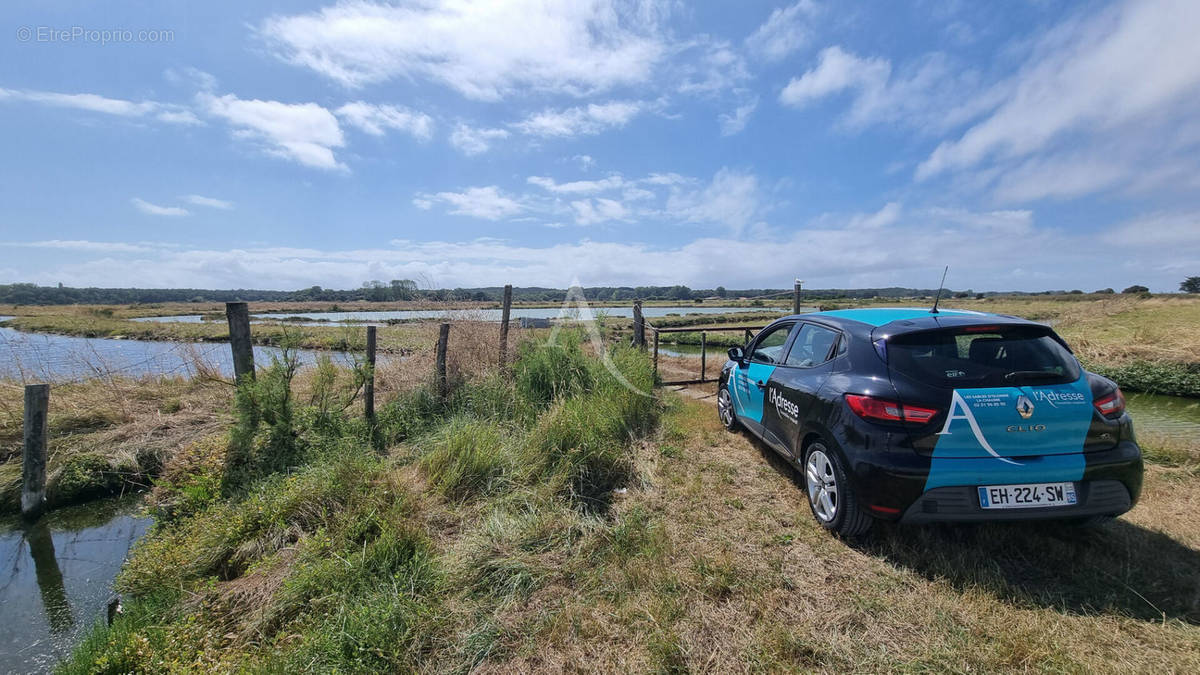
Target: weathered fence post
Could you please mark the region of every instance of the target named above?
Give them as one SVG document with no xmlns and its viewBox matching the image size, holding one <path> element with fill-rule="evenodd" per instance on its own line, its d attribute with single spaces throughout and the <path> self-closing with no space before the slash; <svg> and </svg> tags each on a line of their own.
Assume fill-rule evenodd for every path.
<svg viewBox="0 0 1200 675">
<path fill-rule="evenodd" d="M 803 282 L 799 279 L 794 280 L 793 299 L 793 314 L 799 314 L 801 311 L 801 288 Z"/>
<path fill-rule="evenodd" d="M 702 382 L 705 380 L 706 372 L 706 332 L 702 331 L 701 334 L 701 375 L 700 379 Z"/>
<path fill-rule="evenodd" d="M 250 325 L 247 302 L 227 302 L 226 309 L 230 340 L 233 358 L 235 380 L 240 381 L 244 374 L 253 380 L 255 370 L 250 330 Z"/>
<path fill-rule="evenodd" d="M 633 346 L 641 348 L 645 348 L 645 323 L 642 311 L 642 300 L 635 300 L 633 307 Z"/>
<path fill-rule="evenodd" d="M 373 427 L 375 422 L 375 398 L 374 394 L 376 358 L 377 332 L 376 326 L 367 326 L 366 341 L 366 358 L 369 370 L 369 375 L 364 385 L 364 415 L 369 425 Z"/>
<path fill-rule="evenodd" d="M 502 313 L 500 331 L 500 344 L 499 365 L 501 369 L 505 368 L 507 364 L 507 345 L 510 317 L 512 298 L 512 285 L 505 285 L 503 295 Z"/>
<path fill-rule="evenodd" d="M 48 428 L 48 409 L 50 388 L 48 384 L 25 385 L 24 394 L 24 411 L 23 428 L 24 436 L 23 459 L 23 478 L 21 500 L 21 513 L 26 519 L 34 520 L 41 514 L 45 501 L 45 494 Z"/>
<path fill-rule="evenodd" d="M 439 328 L 439 335 L 436 350 L 436 370 L 437 388 L 439 397 L 444 400 L 448 394 L 447 367 L 446 361 L 448 340 L 450 327 L 450 323 L 442 323 Z"/>
<path fill-rule="evenodd" d="M 659 345 L 660 335 L 658 330 L 654 330 L 654 339 L 653 346 L 654 350 L 653 357 L 653 370 L 656 377 L 657 377 L 658 373 Z"/>
</svg>

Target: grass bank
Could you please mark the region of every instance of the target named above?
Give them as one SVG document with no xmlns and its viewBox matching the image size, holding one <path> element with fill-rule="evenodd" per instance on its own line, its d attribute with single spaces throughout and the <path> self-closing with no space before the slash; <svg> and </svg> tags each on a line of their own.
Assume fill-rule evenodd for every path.
<svg viewBox="0 0 1200 675">
<path fill-rule="evenodd" d="M 367 432 L 350 419 L 317 423 L 310 411 L 296 414 L 302 458 L 294 471 L 263 476 L 222 498 L 223 463 L 204 464 L 158 489 L 158 504 L 171 512 L 136 551 L 119 583 L 133 599 L 112 628 L 97 628 L 61 672 L 122 672 L 134 670 L 475 671 L 951 671 L 1196 671 L 1200 666 L 1200 519 L 1191 506 L 1200 496 L 1195 443 L 1150 457 L 1143 503 L 1121 520 L 1095 532 L 1049 524 L 880 529 L 872 538 L 852 545 L 829 536 L 813 523 L 796 475 L 763 445 L 719 428 L 712 405 L 669 394 L 661 406 L 607 382 L 608 373 L 577 351 L 529 349 L 511 379 L 487 376 L 461 387 L 444 407 L 419 389 L 387 409 L 383 424 L 390 450 L 385 456 L 366 451 Z M 643 357 L 624 351 L 613 356 L 628 379 L 640 384 L 649 378 Z M 256 445 L 271 444 L 269 428 L 259 427 Z"/>
<path fill-rule="evenodd" d="M 209 435 L 220 434 L 228 427 L 232 388 L 211 380 L 102 378 L 53 387 L 50 407 L 47 476 L 47 502 L 51 509 L 104 496 L 144 490 L 180 450 Z M 23 430 L 23 387 L 18 383 L 0 381 L 0 514 L 18 512 L 21 485 Z"/>
<path fill-rule="evenodd" d="M 649 361 L 643 353 L 618 348 L 608 356 L 620 379 L 567 334 L 557 346 L 524 344 L 511 374 L 484 371 L 462 379 L 445 402 L 423 385 L 407 391 L 381 409 L 374 433 L 358 417 L 307 403 L 295 394 L 286 364 L 261 371 L 255 384 L 239 389 L 233 430 L 163 475 L 152 497 L 159 525 L 134 552 L 118 583 L 129 596 L 128 609 L 111 628 L 97 628 L 62 668 L 65 673 L 205 669 L 387 671 L 434 668 L 465 669 L 511 652 L 510 613 L 547 587 L 559 588 L 591 563 L 608 559 L 612 542 L 634 553 L 644 533 L 615 518 L 623 493 L 644 481 L 636 460 L 644 439 L 658 426 L 659 400 L 636 392 L 654 387 Z"/>
</svg>

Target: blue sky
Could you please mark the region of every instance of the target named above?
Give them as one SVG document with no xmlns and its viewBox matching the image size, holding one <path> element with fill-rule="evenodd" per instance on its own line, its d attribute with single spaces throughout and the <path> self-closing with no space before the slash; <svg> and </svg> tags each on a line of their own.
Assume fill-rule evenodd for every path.
<svg viewBox="0 0 1200 675">
<path fill-rule="evenodd" d="M 1169 0 L 1125 2 L 676 2 L 653 0 L 194 3 L 17 0 L 0 9 L 0 282 L 159 287 L 350 288 L 367 280 L 416 279 L 424 286 L 684 284 L 696 287 L 788 287 L 795 276 L 811 287 L 935 286 L 945 263 L 952 267 L 947 286 L 983 290 L 1095 289 L 1140 283 L 1165 292 L 1200 269 L 1200 2 Z"/>
</svg>

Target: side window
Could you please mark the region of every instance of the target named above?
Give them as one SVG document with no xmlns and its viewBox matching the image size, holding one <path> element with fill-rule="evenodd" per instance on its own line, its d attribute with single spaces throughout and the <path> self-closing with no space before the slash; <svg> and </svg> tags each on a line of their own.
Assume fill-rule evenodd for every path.
<svg viewBox="0 0 1200 675">
<path fill-rule="evenodd" d="M 785 365 L 800 367 L 810 367 L 819 365 L 829 359 L 831 349 L 839 336 L 838 332 L 819 326 L 807 323 L 802 325 L 798 334 L 786 358 Z"/>
<path fill-rule="evenodd" d="M 778 326 L 763 334 L 756 342 L 750 359 L 755 362 L 770 364 L 778 364 L 783 362 L 783 348 L 794 325 L 789 323 Z"/>
</svg>

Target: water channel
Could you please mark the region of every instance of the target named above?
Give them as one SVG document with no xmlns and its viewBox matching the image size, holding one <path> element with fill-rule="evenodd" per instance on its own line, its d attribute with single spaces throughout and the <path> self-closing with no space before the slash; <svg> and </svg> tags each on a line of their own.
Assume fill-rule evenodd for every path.
<svg viewBox="0 0 1200 675">
<path fill-rule="evenodd" d="M 0 605 L 6 627 L 0 637 L 0 672 L 48 672 L 86 633 L 96 622 L 104 620 L 113 582 L 133 544 L 145 533 L 152 520 L 138 513 L 140 501 L 137 497 L 111 499 L 53 511 L 29 526 L 16 517 L 0 519 Z"/>
</svg>

